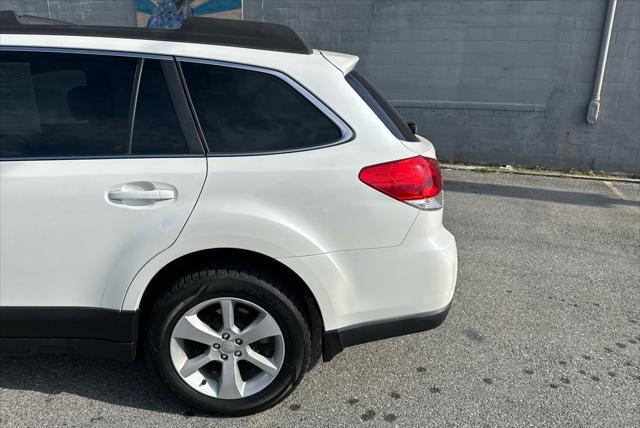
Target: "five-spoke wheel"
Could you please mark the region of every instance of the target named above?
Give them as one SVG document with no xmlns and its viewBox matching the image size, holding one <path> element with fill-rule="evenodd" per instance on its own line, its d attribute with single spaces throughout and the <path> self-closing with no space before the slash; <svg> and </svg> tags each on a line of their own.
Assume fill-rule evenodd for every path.
<svg viewBox="0 0 640 428">
<path fill-rule="evenodd" d="M 234 399 L 246 397 L 261 391 L 273 380 L 278 373 L 284 360 L 285 348 L 282 332 L 274 318 L 264 309 L 253 303 L 239 298 L 227 297 L 208 300 L 198 304 L 186 312 L 177 322 L 172 332 L 170 349 L 172 362 L 176 370 L 185 382 L 203 394 L 221 399 Z"/>
</svg>

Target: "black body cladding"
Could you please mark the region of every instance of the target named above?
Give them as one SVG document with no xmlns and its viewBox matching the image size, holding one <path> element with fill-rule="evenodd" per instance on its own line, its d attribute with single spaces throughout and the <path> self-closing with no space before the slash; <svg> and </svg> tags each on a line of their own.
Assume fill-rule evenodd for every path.
<svg viewBox="0 0 640 428">
<path fill-rule="evenodd" d="M 11 11 L 0 11 L 0 34 L 64 35 L 69 36 L 102 37 L 152 40 L 228 46 L 303 54 L 311 54 L 310 50 L 302 39 L 290 28 L 283 25 L 268 23 L 209 18 L 191 17 L 186 20 L 182 28 L 178 30 L 162 30 L 128 27 L 91 26 L 51 23 L 23 24 L 15 13 Z M 25 19 L 26 23 L 34 20 Z"/>
<path fill-rule="evenodd" d="M 76 353 L 89 356 L 95 356 L 130 361 L 135 358 L 138 338 L 139 311 L 124 311 L 96 308 L 70 307 L 0 307 L 0 354 L 19 355 L 45 353 Z"/>
<path fill-rule="evenodd" d="M 323 357 L 324 361 L 329 361 L 347 347 L 393 337 L 427 331 L 438 327 L 444 322 L 450 309 L 450 304 L 441 310 L 415 315 L 386 320 L 365 323 L 334 330 L 324 332 L 323 337 Z"/>
</svg>

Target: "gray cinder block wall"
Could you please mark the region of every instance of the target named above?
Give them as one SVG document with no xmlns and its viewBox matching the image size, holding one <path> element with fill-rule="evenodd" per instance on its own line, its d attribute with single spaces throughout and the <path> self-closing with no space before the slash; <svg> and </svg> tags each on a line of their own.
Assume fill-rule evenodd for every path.
<svg viewBox="0 0 640 428">
<path fill-rule="evenodd" d="M 402 112 L 407 119 L 417 122 L 422 133 L 433 141 L 441 159 L 463 162 L 512 164 L 560 169 L 596 169 L 640 175 L 640 0 L 619 0 L 604 86 L 600 121 L 593 126 L 586 123 L 587 106 L 590 100 L 606 8 L 607 0 L 244 0 L 245 19 L 284 23 L 296 29 L 312 47 L 352 53 L 361 56 L 360 68 Z M 88 24 L 135 25 L 135 0 L 0 0 L 0 8 Z"/>
<path fill-rule="evenodd" d="M 71 22 L 78 24 L 135 26 L 136 22 L 135 9 L 135 0 L 0 0 L 0 10 L 13 10 L 17 12 Z"/>
<path fill-rule="evenodd" d="M 244 0 L 245 19 L 278 22 L 292 26 L 315 48 L 353 53 L 361 57 L 360 68 L 402 112 L 407 119 L 417 122 L 421 133 L 431 139 L 443 160 L 466 162 L 512 164 L 560 169 L 595 169 L 640 174 L 640 0 L 619 0 L 604 86 L 600 121 L 593 126 L 586 123 L 587 106 L 590 100 L 608 0 L 347 0 Z"/>
</svg>

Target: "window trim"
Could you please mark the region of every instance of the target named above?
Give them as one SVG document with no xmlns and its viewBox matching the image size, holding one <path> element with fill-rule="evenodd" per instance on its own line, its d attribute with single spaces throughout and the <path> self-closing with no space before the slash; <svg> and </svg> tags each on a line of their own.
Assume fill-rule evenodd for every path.
<svg viewBox="0 0 640 428">
<path fill-rule="evenodd" d="M 11 52 L 30 52 L 71 54 L 105 56 L 133 58 L 137 59 L 136 70 L 134 78 L 134 85 L 131 90 L 131 106 L 137 106 L 140 85 L 142 74 L 142 64 L 145 59 L 169 61 L 178 67 L 177 59 L 170 55 L 147 54 L 143 53 L 75 48 L 64 48 L 21 46 L 0 46 L 0 52 L 6 51 Z M 0 157 L 0 162 L 27 161 L 51 161 L 74 160 L 109 160 L 142 159 L 187 158 L 198 158 L 206 156 L 207 150 L 203 138 L 198 131 L 194 133 L 198 138 L 198 142 L 187 142 L 188 147 L 196 146 L 202 149 L 197 153 L 171 154 L 151 154 L 137 155 L 133 154 L 113 155 L 52 156 Z M 184 102 L 178 105 L 171 99 L 177 116 L 186 115 L 189 120 L 193 121 L 195 128 L 200 127 L 191 110 L 183 108 L 189 104 L 188 95 L 182 82 L 175 82 L 175 86 L 183 89 L 180 95 Z M 128 125 L 128 146 L 132 143 L 135 120 L 135 110 L 132 111 L 130 106 Z M 163 73 L 169 87 L 168 77 Z M 187 140 L 187 135 L 181 130 Z"/>
<path fill-rule="evenodd" d="M 175 58 L 183 81 L 184 89 L 192 109 L 193 116 L 205 145 L 207 157 L 231 157 L 254 156 L 278 154 L 294 153 L 320 149 L 340 145 L 352 141 L 355 137 L 355 133 L 351 127 L 335 112 L 301 84 L 288 75 L 281 71 L 265 67 L 237 63 L 217 60 L 210 60 L 190 57 L 176 56 Z M 184 62 L 201 64 L 238 69 L 257 72 L 271 75 L 282 80 L 305 98 L 311 103 L 329 120 L 339 129 L 341 136 L 338 140 L 323 144 L 302 147 L 296 149 L 261 151 L 236 153 L 238 152 L 225 152 L 217 153 L 212 151 L 210 146 L 205 137 L 188 89 L 187 83 L 181 65 Z"/>
<path fill-rule="evenodd" d="M 145 60 L 145 58 L 139 58 L 137 62 L 135 73 L 134 82 L 131 94 L 128 124 L 128 137 L 126 155 L 131 155 L 132 153 L 135 124 L 136 115 L 141 83 Z"/>
<path fill-rule="evenodd" d="M 370 81 L 363 75 L 354 69 L 345 76 L 345 80 L 358 95 L 368 106 L 385 126 L 398 140 L 408 142 L 417 142 L 421 140 L 411 131 L 405 121 L 397 111 Z M 371 105 L 370 101 L 375 104 Z"/>
<path fill-rule="evenodd" d="M 0 51 L 15 51 L 32 52 L 55 53 L 64 53 L 90 55 L 108 56 L 127 57 L 164 60 L 173 60 L 172 55 L 151 54 L 132 52 L 94 49 L 74 48 L 40 47 L 34 46 L 15 46 L 0 46 Z"/>
</svg>

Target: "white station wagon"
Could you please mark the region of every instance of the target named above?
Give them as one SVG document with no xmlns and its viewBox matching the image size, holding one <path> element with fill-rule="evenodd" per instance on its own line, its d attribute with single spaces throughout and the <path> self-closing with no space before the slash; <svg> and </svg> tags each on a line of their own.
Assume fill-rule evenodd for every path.
<svg viewBox="0 0 640 428">
<path fill-rule="evenodd" d="M 446 318 L 456 283 L 457 257 L 455 239 L 443 226 L 442 179 L 432 144 L 414 131 L 356 69 L 356 56 L 309 49 L 290 28 L 273 24 L 190 18 L 182 29 L 171 31 L 131 28 L 78 26 L 0 12 L 0 350 L 12 354 L 70 352 L 129 360 L 143 353 L 164 383 L 183 400 L 212 413 L 235 416 L 263 410 L 286 398 L 321 355 L 326 362 L 348 346 L 437 327 Z"/>
</svg>

